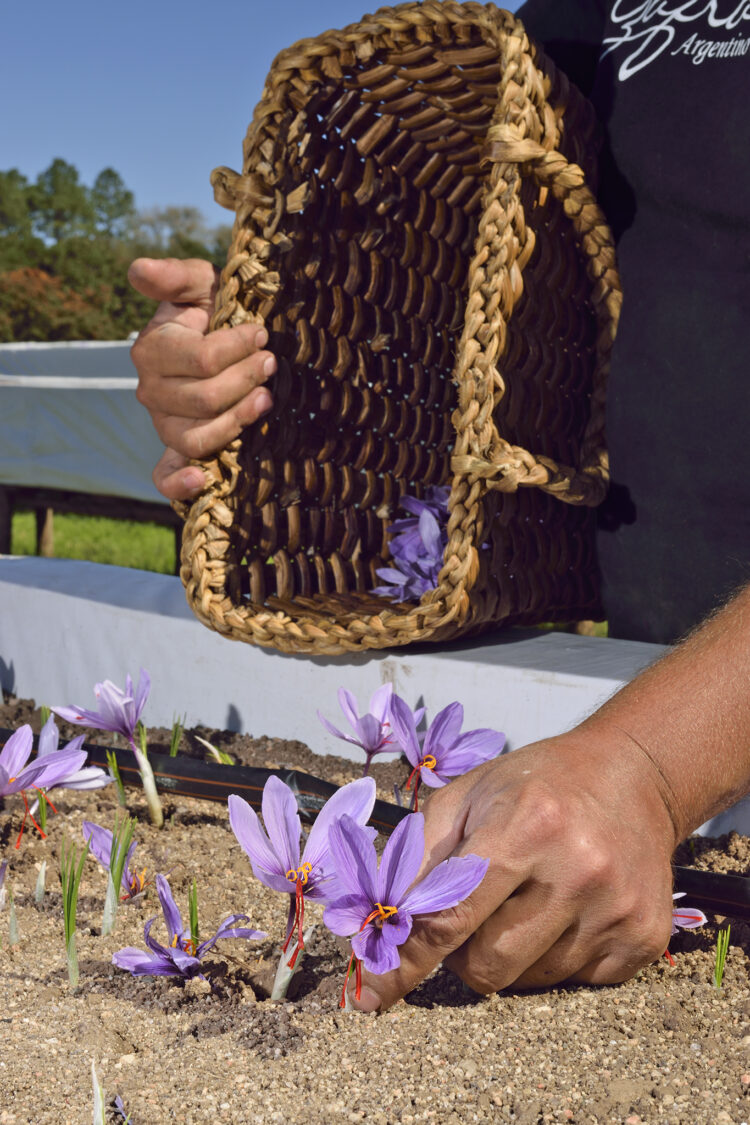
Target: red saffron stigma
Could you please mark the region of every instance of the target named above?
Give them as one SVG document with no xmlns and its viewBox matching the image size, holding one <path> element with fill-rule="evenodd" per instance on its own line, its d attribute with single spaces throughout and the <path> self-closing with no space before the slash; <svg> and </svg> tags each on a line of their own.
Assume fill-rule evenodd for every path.
<svg viewBox="0 0 750 1125">
<path fill-rule="evenodd" d="M 670 966 L 674 967 L 675 963 L 673 958 L 670 953 L 668 949 L 664 953 L 664 957 L 667 959 Z"/>
<path fill-rule="evenodd" d="M 43 839 L 47 838 L 46 834 L 41 828 L 31 813 L 27 801 L 25 790 L 21 790 L 21 795 L 24 803 L 25 811 L 18 837 L 15 845 L 15 849 L 19 849 L 27 817 L 29 818 Z"/>
<path fill-rule="evenodd" d="M 296 927 L 297 931 L 297 943 L 290 959 L 287 963 L 287 968 L 293 968 L 300 953 L 304 948 L 303 928 L 304 912 L 304 884 L 307 880 L 307 874 L 296 879 L 295 906 L 295 915 L 292 927 L 281 950 L 286 953 Z"/>
</svg>

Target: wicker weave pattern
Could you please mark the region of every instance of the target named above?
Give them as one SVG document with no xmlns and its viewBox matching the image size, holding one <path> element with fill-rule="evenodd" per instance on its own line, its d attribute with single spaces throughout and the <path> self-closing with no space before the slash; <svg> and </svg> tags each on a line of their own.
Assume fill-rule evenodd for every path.
<svg viewBox="0 0 750 1125">
<path fill-rule="evenodd" d="M 190 508 L 184 532 L 182 574 L 190 603 L 202 621 L 228 636 L 298 652 L 336 653 L 454 636 L 496 625 L 593 616 L 598 607 L 591 507 L 602 499 L 608 477 L 603 437 L 605 377 L 621 299 L 610 238 L 586 180 L 594 126 L 589 107 L 529 42 L 519 21 L 491 5 L 430 1 L 381 10 L 358 25 L 299 43 L 276 57 L 245 141 L 243 174 L 219 168 L 212 177 L 217 199 L 237 212 L 212 329 L 251 320 L 265 322 L 278 363 L 272 414 L 207 465 L 214 482 Z M 430 483 L 451 484 L 449 540 L 438 588 L 417 605 L 399 605 L 367 593 L 388 558 L 387 528 L 404 493 L 418 495 Z"/>
</svg>

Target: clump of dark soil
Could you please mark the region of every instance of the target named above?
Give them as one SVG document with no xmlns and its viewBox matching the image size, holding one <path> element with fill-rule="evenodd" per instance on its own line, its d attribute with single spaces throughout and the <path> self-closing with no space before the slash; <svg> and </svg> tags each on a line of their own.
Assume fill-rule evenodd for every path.
<svg viewBox="0 0 750 1125">
<path fill-rule="evenodd" d="M 166 827 L 152 829 L 140 793 L 129 789 L 130 810 L 138 819 L 136 861 L 150 875 L 168 871 L 173 894 L 186 916 L 189 885 L 197 879 L 201 932 L 208 936 L 228 912 L 242 911 L 269 937 L 256 943 L 225 941 L 208 957 L 212 982 L 133 977 L 111 965 L 112 952 L 126 945 L 143 946 L 143 924 L 160 910 L 152 885 L 141 900 L 121 907 L 114 936 L 100 937 L 106 876 L 92 858 L 87 861 L 78 909 L 79 990 L 72 994 L 67 979 L 58 870 L 62 839 L 81 843 L 83 818 L 111 827 L 117 807 L 113 787 L 90 794 L 56 791 L 57 816 L 50 816 L 46 842 L 27 829 L 19 850 L 14 849 L 23 804 L 11 797 L 0 815 L 0 859 L 10 860 L 6 885 L 13 893 L 19 941 L 9 946 L 8 903 L 0 913 L 0 1123 L 90 1123 L 92 1059 L 109 1097 L 109 1121 L 120 1120 L 110 1102 L 119 1093 L 135 1125 L 159 1125 L 163 1122 L 303 1123 L 356 1122 L 455 1125 L 472 1122 L 627 1122 L 740 1125 L 750 1119 L 750 990 L 747 977 L 750 926 L 734 919 L 723 988 L 712 984 L 716 931 L 725 919 L 711 918 L 705 929 L 680 935 L 672 940 L 673 968 L 662 958 L 625 985 L 477 997 L 449 972 L 440 969 L 401 1004 L 377 1017 L 343 1013 L 337 1008 L 346 962 L 346 945 L 318 925 L 289 999 L 280 1005 L 267 1000 L 286 919 L 286 901 L 254 880 L 247 860 L 231 832 L 224 804 L 165 797 Z M 184 735 L 180 752 L 204 757 L 197 733 L 245 765 L 298 768 L 341 785 L 362 773 L 360 764 L 316 755 L 301 743 L 199 728 Z M 678 863 L 749 875 L 750 842 L 734 835 L 713 841 L 696 839 L 677 856 Z M 0 709 L 0 727 L 13 728 L 28 720 L 38 731 L 39 717 L 30 701 L 8 699 Z M 374 764 L 379 796 L 389 801 L 408 773 L 403 763 Z M 47 861 L 47 890 L 40 906 L 34 904 L 34 887 L 43 861 Z M 169 731 L 151 731 L 151 749 L 168 752 Z M 92 734 L 89 740 L 109 743 L 110 736 Z M 64 738 L 81 732 L 63 725 Z M 153 934 L 164 941 L 160 920 Z"/>
</svg>

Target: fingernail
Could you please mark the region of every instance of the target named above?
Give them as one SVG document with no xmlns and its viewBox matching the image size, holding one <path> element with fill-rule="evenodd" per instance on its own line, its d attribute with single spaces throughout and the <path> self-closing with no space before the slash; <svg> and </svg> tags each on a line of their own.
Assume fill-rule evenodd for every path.
<svg viewBox="0 0 750 1125">
<path fill-rule="evenodd" d="M 265 375 L 269 376 L 273 374 L 276 370 L 276 361 L 273 356 L 269 356 L 264 362 L 263 367 L 263 371 Z"/>
<path fill-rule="evenodd" d="M 205 487 L 205 474 L 197 468 L 193 468 L 186 471 L 182 478 L 183 484 L 192 494 L 200 491 Z"/>
<path fill-rule="evenodd" d="M 268 341 L 268 333 L 265 328 L 261 328 L 256 332 L 255 343 L 258 348 L 264 348 Z"/>
<path fill-rule="evenodd" d="M 352 994 L 351 999 L 354 1006 L 359 1010 L 366 1013 L 377 1011 L 381 1005 L 380 997 L 376 993 L 366 986 L 363 986 L 361 990 L 359 1000 Z"/>
</svg>

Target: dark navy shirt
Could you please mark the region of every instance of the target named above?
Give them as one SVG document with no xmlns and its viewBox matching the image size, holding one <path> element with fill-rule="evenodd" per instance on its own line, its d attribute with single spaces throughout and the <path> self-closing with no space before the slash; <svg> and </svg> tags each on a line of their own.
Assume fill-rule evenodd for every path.
<svg viewBox="0 0 750 1125">
<path fill-rule="evenodd" d="M 518 12 L 529 33 L 593 102 L 605 129 L 599 196 L 617 239 L 624 298 L 608 393 L 607 428 L 613 486 L 600 514 L 599 554 L 611 635 L 666 643 L 675 641 L 750 578 L 750 194 L 748 111 L 750 107 L 750 0 L 530 0 Z"/>
</svg>

